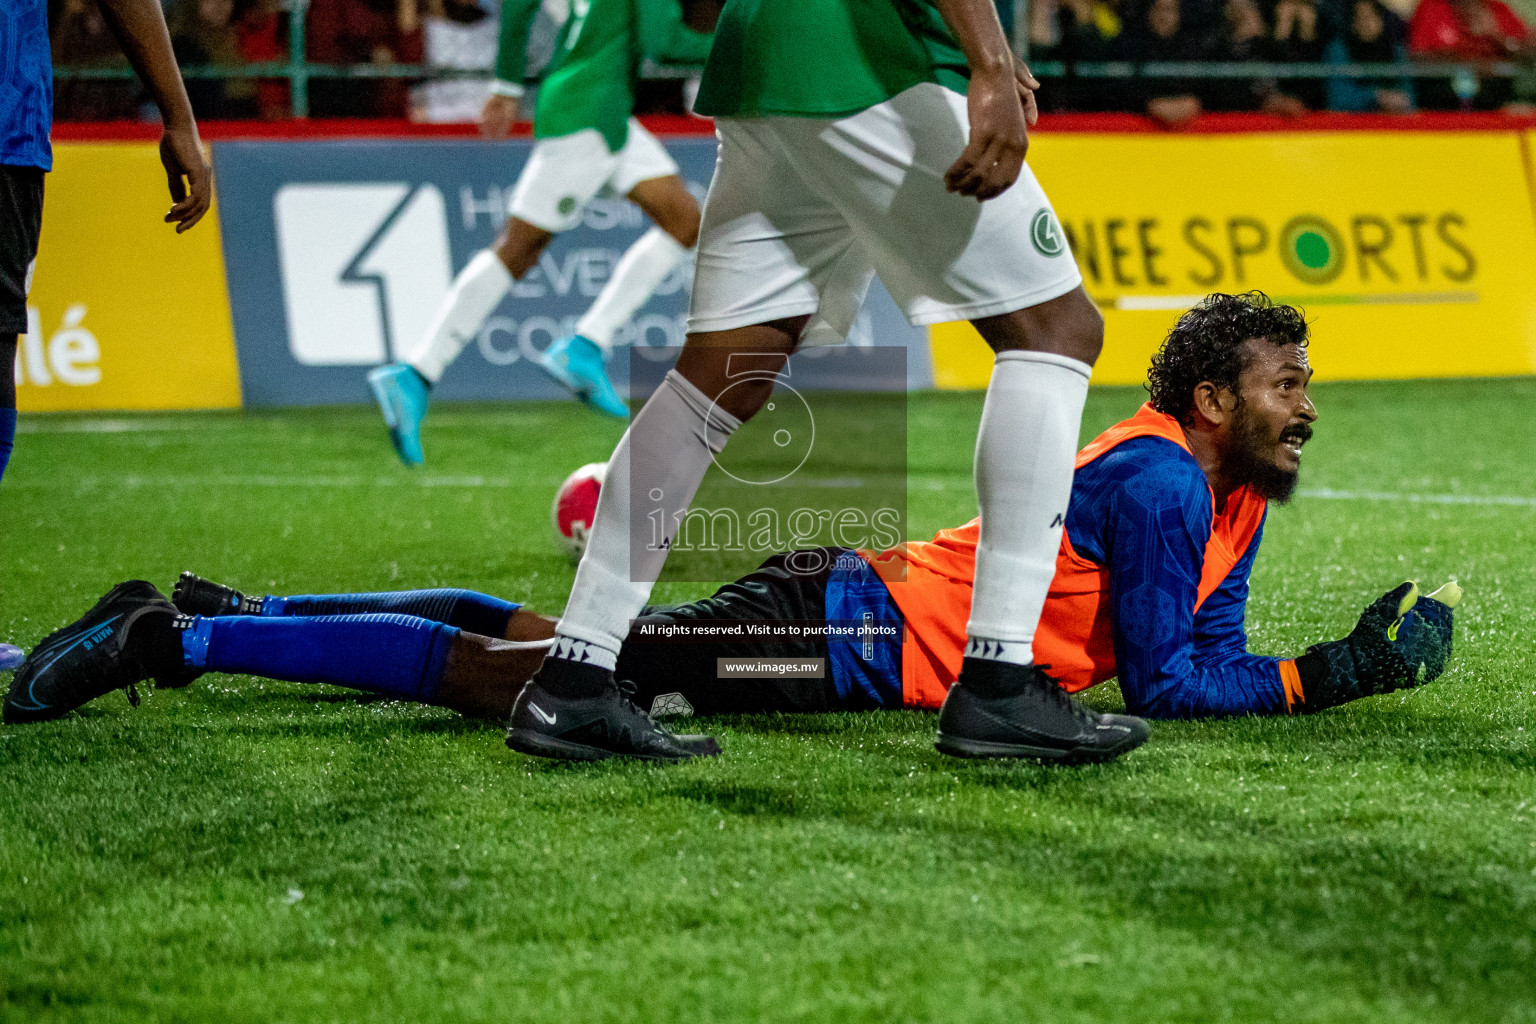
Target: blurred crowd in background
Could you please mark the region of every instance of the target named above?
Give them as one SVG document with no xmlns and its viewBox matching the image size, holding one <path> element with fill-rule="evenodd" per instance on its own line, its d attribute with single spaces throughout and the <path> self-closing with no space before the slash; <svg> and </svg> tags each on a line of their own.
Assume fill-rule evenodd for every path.
<svg viewBox="0 0 1536 1024">
<path fill-rule="evenodd" d="M 1174 126 L 1207 111 L 1254 111 L 1293 116 L 1316 110 L 1403 113 L 1418 109 L 1536 111 L 1536 77 L 1491 73 L 1493 61 L 1527 65 L 1536 47 L 1527 19 L 1502 0 L 1032 0 L 1016 36 L 1042 71 L 1041 108 L 1053 112 L 1137 111 Z M 399 78 L 313 78 L 307 86 L 310 117 L 408 118 L 440 122 L 475 120 L 489 87 L 498 37 L 499 0 L 310 0 L 304 26 L 305 59 L 314 64 L 399 69 Z M 242 67 L 288 62 L 292 26 L 289 0 L 165 0 L 176 53 L 184 67 L 220 69 L 227 77 L 189 77 L 188 87 L 196 113 L 204 119 L 281 118 L 291 116 L 290 84 L 283 78 L 239 77 Z M 93 0 L 50 0 L 55 68 L 107 69 L 127 67 Z M 1264 74 L 1212 77 L 1184 68 L 1173 74 L 1141 74 L 1145 63 L 1400 64 L 1469 64 L 1455 75 L 1416 78 L 1408 73 L 1287 78 Z M 58 120 L 102 120 L 143 116 L 143 97 L 133 79 L 70 77 L 66 72 L 55 85 Z M 659 78 L 644 84 L 641 112 L 682 112 L 685 89 L 679 78 Z M 532 49 L 552 46 L 555 22 L 541 16 Z M 1013 25 L 1013 4 L 1002 0 L 1005 25 Z"/>
<path fill-rule="evenodd" d="M 1299 115 L 1314 110 L 1403 113 L 1418 109 L 1503 109 L 1529 114 L 1529 87 L 1523 74 L 1501 77 L 1477 74 L 1475 67 L 1496 62 L 1528 63 L 1536 41 L 1523 18 L 1502 0 L 1290 0 L 1035 0 L 1030 13 L 1031 56 L 1063 62 L 1065 75 L 1040 97 L 1047 110 L 1144 112 L 1161 121 L 1178 123 L 1207 110 Z M 1388 65 L 1409 63 L 1448 62 L 1473 66 L 1456 75 L 1416 79 L 1405 73 L 1360 77 L 1339 75 L 1307 78 L 1144 76 L 1131 81 L 1075 76 L 1078 66 L 1107 62 L 1303 63 Z"/>
<path fill-rule="evenodd" d="M 311 0 L 305 17 L 305 58 L 311 63 L 333 65 L 423 65 L 424 75 L 441 68 L 484 72 L 486 77 L 413 84 L 408 78 L 316 79 L 309 83 L 310 114 L 317 117 L 416 117 L 422 120 L 473 120 L 483 101 L 497 48 L 499 2 L 491 0 Z M 234 73 L 251 64 L 287 63 L 291 36 L 290 9 L 285 0 L 166 0 L 166 14 L 176 53 L 183 67 L 214 67 Z M 189 78 L 188 88 L 197 116 L 210 119 L 283 118 L 291 114 L 290 86 L 284 78 Z M 126 66 L 94 0 L 52 0 L 50 25 L 55 68 Z M 56 117 L 60 120 L 95 120 L 137 116 L 141 98 L 135 82 L 87 79 L 56 82 Z"/>
</svg>

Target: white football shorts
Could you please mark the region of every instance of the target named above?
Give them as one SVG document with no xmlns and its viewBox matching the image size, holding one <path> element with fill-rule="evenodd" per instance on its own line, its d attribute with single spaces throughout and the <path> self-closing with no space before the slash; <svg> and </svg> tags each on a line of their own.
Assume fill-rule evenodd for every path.
<svg viewBox="0 0 1536 1024">
<path fill-rule="evenodd" d="M 583 206 L 600 193 L 623 197 L 642 181 L 679 174 L 679 168 L 658 140 L 634 118 L 629 118 L 626 144 L 617 152 L 610 152 L 602 135 L 595 127 L 566 135 L 538 140 L 509 200 L 508 214 L 554 234 L 571 229 L 579 223 Z"/>
<path fill-rule="evenodd" d="M 689 320 L 689 331 L 718 331 L 806 314 L 817 314 L 801 341 L 805 344 L 835 343 L 846 336 L 875 272 L 913 325 L 988 317 L 1036 305 L 1074 290 L 1082 281 L 1062 229 L 1027 163 L 1009 190 L 984 203 L 946 191 L 942 177 L 967 144 L 969 128 L 965 96 L 927 82 L 854 115 L 833 120 L 782 116 L 716 120 L 720 154 L 703 214 Z"/>
</svg>

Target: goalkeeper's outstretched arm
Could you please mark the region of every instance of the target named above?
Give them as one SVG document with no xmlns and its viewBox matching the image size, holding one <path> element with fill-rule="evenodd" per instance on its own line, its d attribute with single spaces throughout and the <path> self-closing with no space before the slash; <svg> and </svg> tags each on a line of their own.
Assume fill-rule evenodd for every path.
<svg viewBox="0 0 1536 1024">
<path fill-rule="evenodd" d="M 1451 656 L 1454 612 L 1463 592 L 1452 582 L 1429 595 L 1421 595 L 1416 584 L 1404 583 L 1369 605 L 1348 637 L 1314 645 L 1294 660 L 1248 654 L 1242 617 L 1247 591 L 1247 564 L 1241 563 L 1195 615 L 1187 645 L 1177 634 L 1160 643 L 1156 635 L 1134 636 L 1138 625 L 1133 616 L 1131 635 L 1123 637 L 1117 616 L 1117 654 L 1126 649 L 1128 656 L 1120 657 L 1120 682 L 1130 712 L 1148 717 L 1175 718 L 1314 713 L 1363 697 L 1419 686 L 1437 679 L 1444 671 Z"/>
<path fill-rule="evenodd" d="M 1129 713 L 1151 718 L 1188 718 L 1316 712 L 1354 699 L 1431 682 L 1443 672 L 1451 652 L 1453 610 L 1462 593 L 1454 582 L 1423 597 L 1415 584 L 1405 583 L 1371 604 L 1347 638 L 1315 645 L 1295 660 L 1249 654 L 1244 624 L 1249 577 L 1262 537 L 1262 528 L 1221 585 L 1195 610 L 1211 520 L 1203 503 L 1179 502 L 1170 487 L 1164 504 L 1152 501 L 1117 508 L 1108 551 L 1118 677 Z"/>
</svg>

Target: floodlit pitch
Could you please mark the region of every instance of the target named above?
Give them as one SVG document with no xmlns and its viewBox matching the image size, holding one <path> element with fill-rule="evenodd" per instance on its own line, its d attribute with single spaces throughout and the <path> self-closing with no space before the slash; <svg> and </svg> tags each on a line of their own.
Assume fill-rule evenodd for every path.
<svg viewBox="0 0 1536 1024">
<path fill-rule="evenodd" d="M 114 694 L 61 722 L 5 731 L 0 742 L 0 978 L 14 1019 L 550 1019 L 580 1005 L 584 1018 L 629 1020 L 1158 1019 L 1517 1021 L 1536 1015 L 1529 914 L 1536 892 L 1532 771 L 1536 673 L 1527 611 L 1534 601 L 1531 380 L 1318 385 L 1323 416 L 1295 503 L 1271 515 L 1248 609 L 1252 649 L 1279 654 L 1346 632 L 1362 604 L 1395 578 L 1458 579 L 1467 587 L 1451 670 L 1431 686 L 1303 718 L 1162 724 L 1134 759 L 1078 772 L 948 761 L 931 750 L 932 717 L 912 712 L 725 720 L 714 724 L 730 756 L 679 768 L 545 766 L 507 752 L 500 729 L 441 712 L 295 685 L 211 675 L 184 691 L 149 693 L 136 711 Z M 459 584 L 558 609 L 572 570 L 549 532 L 549 498 L 569 469 L 607 456 L 618 429 L 567 405 L 443 406 L 427 426 L 435 464 L 411 476 L 381 446 L 372 410 L 28 420 L 0 504 L 0 638 L 27 648 L 133 568 L 166 586 L 187 567 L 266 592 Z M 920 537 L 974 513 L 968 459 L 980 395 L 912 396 L 908 532 Z M 1090 397 L 1085 437 L 1129 414 L 1143 398 L 1135 389 L 1101 389 Z M 691 599 L 708 585 L 663 584 L 657 600 Z M 1119 706 L 1113 689 L 1090 698 L 1101 711 Z"/>
</svg>

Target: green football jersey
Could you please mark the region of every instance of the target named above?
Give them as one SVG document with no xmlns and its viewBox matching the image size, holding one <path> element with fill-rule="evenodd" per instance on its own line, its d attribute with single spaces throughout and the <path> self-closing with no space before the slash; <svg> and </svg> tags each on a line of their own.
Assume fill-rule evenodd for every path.
<svg viewBox="0 0 1536 1024">
<path fill-rule="evenodd" d="M 558 35 L 555 49 L 538 91 L 534 115 L 534 133 L 537 138 L 558 137 L 593 127 L 600 131 L 612 153 L 622 148 L 627 138 L 627 122 L 635 105 L 635 82 L 644 58 L 683 63 L 702 63 L 709 51 L 712 36 L 685 27 L 679 0 L 570 0 L 570 12 Z M 541 0 L 504 0 L 496 76 L 503 81 L 520 85 L 525 77 L 528 36 Z"/>
<path fill-rule="evenodd" d="M 698 113 L 722 118 L 776 115 L 831 117 L 850 115 L 884 101 L 917 83 L 934 82 L 964 93 L 969 79 L 968 63 L 931 0 L 726 0 L 695 107 Z"/>
</svg>

